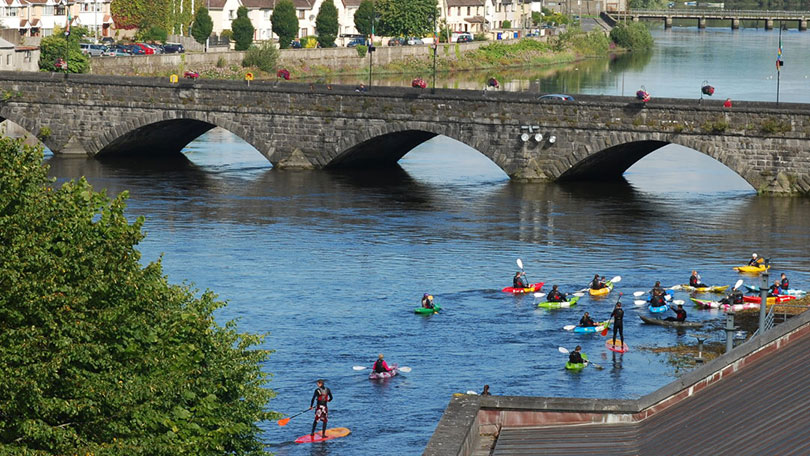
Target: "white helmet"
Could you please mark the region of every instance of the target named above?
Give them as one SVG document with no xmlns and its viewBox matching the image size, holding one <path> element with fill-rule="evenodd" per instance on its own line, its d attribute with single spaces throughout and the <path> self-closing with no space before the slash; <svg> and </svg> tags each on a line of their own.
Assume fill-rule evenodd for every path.
<svg viewBox="0 0 810 456">
<path fill-rule="evenodd" d="M 753 253 L 752 256 L 753 258 L 757 258 L 758 254 L 757 256 L 757 253 Z"/>
</svg>

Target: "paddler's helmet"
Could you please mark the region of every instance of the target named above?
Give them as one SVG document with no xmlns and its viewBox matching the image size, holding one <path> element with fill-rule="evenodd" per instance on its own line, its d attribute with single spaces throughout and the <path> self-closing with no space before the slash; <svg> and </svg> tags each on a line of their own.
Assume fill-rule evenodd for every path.
<svg viewBox="0 0 810 456">
<path fill-rule="evenodd" d="M 758 254 L 757 256 L 757 253 L 753 253 L 752 256 L 753 258 L 757 258 Z"/>
<path fill-rule="evenodd" d="M 429 295 L 428 293 L 424 293 L 423 298 L 427 298 Z"/>
</svg>

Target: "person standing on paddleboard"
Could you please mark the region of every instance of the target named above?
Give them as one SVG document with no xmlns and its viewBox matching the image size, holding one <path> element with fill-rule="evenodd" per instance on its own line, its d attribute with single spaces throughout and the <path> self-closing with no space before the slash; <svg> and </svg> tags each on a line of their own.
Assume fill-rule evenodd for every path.
<svg viewBox="0 0 810 456">
<path fill-rule="evenodd" d="M 311 432 L 311 436 L 313 439 L 318 421 L 322 421 L 323 425 L 323 430 L 322 434 L 323 438 L 327 437 L 326 433 L 328 418 L 328 402 L 332 401 L 333 397 L 330 389 L 324 386 L 325 381 L 322 378 L 316 381 L 318 386 L 315 390 L 311 400 L 310 410 L 312 410 L 317 400 L 317 406 Z"/>
<path fill-rule="evenodd" d="M 524 272 L 517 271 L 513 279 L 513 288 L 528 288 L 529 284 Z"/>
<path fill-rule="evenodd" d="M 619 334 L 622 346 L 624 346 L 623 333 L 623 321 L 624 311 L 621 302 L 617 302 L 613 311 L 610 316 L 614 321 L 613 332 L 613 336 L 614 346 L 616 340 L 617 330 Z"/>
</svg>

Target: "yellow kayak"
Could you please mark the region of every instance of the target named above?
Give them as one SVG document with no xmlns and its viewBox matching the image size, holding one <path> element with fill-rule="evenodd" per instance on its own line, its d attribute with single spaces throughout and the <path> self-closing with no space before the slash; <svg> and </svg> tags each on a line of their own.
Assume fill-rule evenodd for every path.
<svg viewBox="0 0 810 456">
<path fill-rule="evenodd" d="M 769 269 L 771 265 L 761 265 L 757 266 L 746 266 L 734 267 L 733 269 L 738 272 L 743 273 L 760 273 L 765 271 Z"/>
<path fill-rule="evenodd" d="M 605 288 L 595 289 L 589 288 L 589 292 L 591 296 L 597 296 L 606 295 L 610 293 L 614 287 L 613 283 L 611 281 L 607 281 L 605 282 L 606 286 Z"/>
<path fill-rule="evenodd" d="M 722 293 L 729 288 L 728 284 L 727 286 L 719 286 L 697 287 L 693 287 L 687 284 L 685 284 L 680 286 L 680 289 L 691 292 L 706 293 Z"/>
</svg>

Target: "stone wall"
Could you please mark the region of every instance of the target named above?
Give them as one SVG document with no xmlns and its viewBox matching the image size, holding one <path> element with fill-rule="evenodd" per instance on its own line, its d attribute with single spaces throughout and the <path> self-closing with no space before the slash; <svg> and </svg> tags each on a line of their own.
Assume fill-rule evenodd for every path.
<svg viewBox="0 0 810 456">
<path fill-rule="evenodd" d="M 374 87 L 368 92 L 356 92 L 353 87 L 284 83 L 199 80 L 171 84 L 165 79 L 35 73 L 0 73 L 0 93 L 8 94 L 0 104 L 0 117 L 14 121 L 36 135 L 43 126 L 52 132 L 43 142 L 56 153 L 80 153 L 92 156 L 177 153 L 197 135 L 215 126 L 223 127 L 250 143 L 278 168 L 319 168 L 394 163 L 412 148 L 436 135 L 445 135 L 473 147 L 503 169 L 513 179 L 550 181 L 569 178 L 616 178 L 638 159 L 668 143 L 685 145 L 712 157 L 736 172 L 762 193 L 810 193 L 810 109 L 809 105 L 735 102 L 733 110 L 723 110 L 721 100 L 707 101 L 656 99 L 645 105 L 634 98 L 577 95 L 577 102 L 540 101 L 531 93 L 488 92 L 442 89 L 433 94 L 428 90 Z"/>
</svg>

